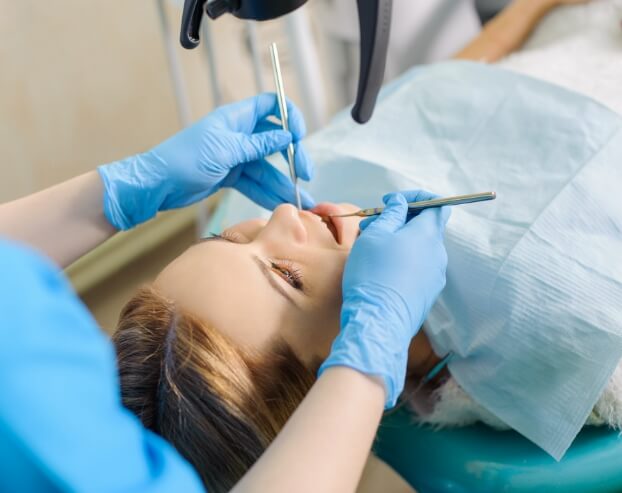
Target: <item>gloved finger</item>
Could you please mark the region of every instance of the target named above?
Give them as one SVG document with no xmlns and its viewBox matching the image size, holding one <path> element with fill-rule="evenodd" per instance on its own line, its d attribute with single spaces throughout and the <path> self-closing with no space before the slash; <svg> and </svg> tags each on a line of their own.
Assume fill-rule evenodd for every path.
<svg viewBox="0 0 622 493">
<path fill-rule="evenodd" d="M 404 196 L 407 202 L 415 202 L 425 200 L 429 200 L 440 197 L 438 195 L 425 190 L 411 190 L 407 191 L 399 191 Z M 384 200 L 392 194 L 387 194 L 383 197 L 383 201 Z"/>
<path fill-rule="evenodd" d="M 294 144 L 294 164 L 296 172 L 296 176 L 302 180 L 309 181 L 313 178 L 314 171 L 312 162 L 301 143 Z M 287 147 L 281 154 L 286 163 L 289 163 Z"/>
<path fill-rule="evenodd" d="M 439 195 L 432 193 L 428 191 L 419 189 L 414 190 L 406 191 L 399 192 L 404 195 L 408 203 L 417 202 L 425 200 L 429 200 L 440 197 Z M 423 210 L 418 210 L 410 211 L 410 209 L 408 213 L 407 222 L 418 216 Z M 391 194 L 387 194 L 386 197 Z"/>
<path fill-rule="evenodd" d="M 313 178 L 314 172 L 314 168 L 313 163 L 301 142 L 294 143 L 295 166 L 297 177 L 308 182 Z M 278 130 L 283 130 L 280 125 L 268 120 L 263 120 L 256 125 L 255 133 L 259 133 L 267 131 Z M 281 153 L 285 161 L 288 162 L 287 146 Z"/>
<path fill-rule="evenodd" d="M 282 200 L 270 190 L 261 190 L 256 182 L 247 177 L 243 176 L 233 185 L 233 187 L 258 205 L 268 210 L 272 210 L 283 202 Z"/>
<path fill-rule="evenodd" d="M 278 101 L 275 93 L 266 92 L 253 97 L 248 98 L 238 102 L 222 106 L 214 111 L 223 119 L 226 124 L 226 128 L 232 130 L 244 133 L 248 135 L 262 130 L 257 127 L 264 125 L 269 116 L 279 117 Z M 281 126 L 269 128 L 264 128 L 263 131 L 267 130 L 273 130 Z"/>
<path fill-rule="evenodd" d="M 362 220 L 359 224 L 359 228 L 362 232 L 364 230 L 378 218 L 380 216 L 370 216 Z M 396 194 L 395 192 L 391 192 L 384 195 L 382 199 L 385 206 L 386 207 L 388 202 L 392 199 L 391 198 L 395 196 Z"/>
<path fill-rule="evenodd" d="M 399 193 L 395 193 L 393 194 L 387 194 L 385 202 L 385 208 L 381 215 L 374 221 L 366 227 L 364 232 L 376 232 L 391 233 L 396 231 L 402 227 L 406 221 L 407 211 L 407 203 L 405 197 Z"/>
<path fill-rule="evenodd" d="M 293 136 L 293 140 L 295 143 L 304 138 L 306 134 L 306 127 L 302 113 L 294 103 L 287 98 L 287 105 L 288 117 L 289 129 Z"/>
<path fill-rule="evenodd" d="M 294 144 L 295 154 L 295 167 L 297 176 L 302 180 L 309 181 L 313 178 L 314 174 L 314 165 L 303 144 L 299 142 Z"/>
<path fill-rule="evenodd" d="M 243 177 L 250 179 L 258 190 L 255 194 L 265 191 L 269 191 L 271 195 L 275 197 L 278 202 L 275 206 L 284 203 L 296 204 L 294 186 L 290 178 L 286 176 L 265 160 L 260 161 L 247 164 L 244 168 Z M 304 190 L 300 189 L 302 207 L 308 209 L 315 206 L 315 202 L 310 195 Z"/>
<path fill-rule="evenodd" d="M 410 220 L 404 228 L 405 231 L 419 234 L 423 234 L 432 237 L 440 236 L 444 235 L 446 223 L 451 213 L 450 207 L 442 207 L 440 208 L 432 208 L 423 210 L 418 216 Z"/>
<path fill-rule="evenodd" d="M 273 193 L 272 191 L 263 189 L 257 182 L 247 177 L 243 177 L 235 183 L 233 187 L 254 202 L 264 208 L 271 210 L 284 203 L 290 203 L 295 205 L 295 193 L 292 185 L 291 192 L 287 197 Z M 303 189 L 300 189 L 301 202 L 302 208 L 306 210 L 314 208 L 316 203 L 309 193 Z"/>
<path fill-rule="evenodd" d="M 253 133 L 257 133 L 274 130 L 283 130 L 281 123 L 276 123 L 267 119 L 265 119 L 258 122 L 255 127 Z"/>
<path fill-rule="evenodd" d="M 452 212 L 452 208 L 448 206 L 446 206 L 440 208 L 441 214 L 441 218 L 444 227 L 446 226 L 450 217 Z"/>
<path fill-rule="evenodd" d="M 248 163 L 265 158 L 266 156 L 285 150 L 291 141 L 291 134 L 282 130 L 273 130 L 250 135 L 238 134 L 238 143 L 241 155 L 237 156 L 238 159 L 230 163 L 231 167 L 242 163 Z"/>
<path fill-rule="evenodd" d="M 277 96 L 273 93 L 264 93 L 255 97 L 255 113 L 256 123 L 270 116 L 277 116 L 280 120 L 281 116 Z M 294 103 L 287 99 L 287 106 L 289 130 L 292 133 L 294 142 L 300 141 L 306 134 L 306 127 L 304 122 L 304 118 L 301 112 Z"/>
<path fill-rule="evenodd" d="M 359 227 L 360 231 L 364 231 L 368 226 L 376 220 L 379 216 L 371 216 L 366 218 L 359 223 Z"/>
</svg>

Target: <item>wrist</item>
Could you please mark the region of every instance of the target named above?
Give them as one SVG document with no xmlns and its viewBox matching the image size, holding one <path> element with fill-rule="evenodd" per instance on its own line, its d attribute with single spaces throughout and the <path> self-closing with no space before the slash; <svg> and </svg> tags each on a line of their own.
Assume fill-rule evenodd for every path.
<svg viewBox="0 0 622 493">
<path fill-rule="evenodd" d="M 352 310 L 349 317 L 342 317 L 342 328 L 334 342 L 329 356 L 320 367 L 319 375 L 329 368 L 336 367 L 347 367 L 357 371 L 382 382 L 386 392 L 385 408 L 389 409 L 394 406 L 403 389 L 406 376 L 406 370 L 410 338 L 399 322 L 394 319 L 381 317 L 377 312 L 367 310 L 370 307 L 363 307 L 359 310 Z"/>
<path fill-rule="evenodd" d="M 386 399 L 386 391 L 383 379 L 377 376 L 370 375 L 352 368 L 345 366 L 334 366 L 326 369 L 322 374 L 321 378 L 325 379 L 330 378 L 338 378 L 347 382 L 347 390 L 356 392 L 355 388 L 363 390 L 366 395 L 377 395 L 379 403 L 384 403 Z"/>
</svg>

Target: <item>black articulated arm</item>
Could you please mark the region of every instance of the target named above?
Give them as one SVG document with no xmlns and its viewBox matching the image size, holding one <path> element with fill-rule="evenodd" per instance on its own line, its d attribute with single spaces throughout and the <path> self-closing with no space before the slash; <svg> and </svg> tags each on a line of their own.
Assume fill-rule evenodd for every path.
<svg viewBox="0 0 622 493">
<path fill-rule="evenodd" d="M 205 0 L 185 0 L 183 10 L 181 23 L 180 40 L 182 46 L 187 49 L 192 49 L 198 46 L 200 41 L 200 27 L 202 19 Z"/>
<path fill-rule="evenodd" d="M 352 112 L 353 119 L 359 123 L 365 123 L 371 118 L 377 97 L 383 81 L 389 38 L 392 8 L 392 0 L 357 0 L 360 31 L 360 63 L 359 82 L 356 99 Z M 226 13 L 245 19 L 264 20 L 273 19 L 286 14 L 302 6 L 308 0 L 185 0 L 182 17 L 180 39 L 182 46 L 189 49 L 197 47 L 200 40 L 200 28 L 204 10 L 210 18 L 214 19 Z"/>
<path fill-rule="evenodd" d="M 351 113 L 354 120 L 359 123 L 365 123 L 371 118 L 379 91 L 383 82 L 389 38 L 392 8 L 392 0 L 357 0 L 359 16 L 360 36 L 360 57 L 359 80 L 357 95 L 355 103 Z"/>
</svg>

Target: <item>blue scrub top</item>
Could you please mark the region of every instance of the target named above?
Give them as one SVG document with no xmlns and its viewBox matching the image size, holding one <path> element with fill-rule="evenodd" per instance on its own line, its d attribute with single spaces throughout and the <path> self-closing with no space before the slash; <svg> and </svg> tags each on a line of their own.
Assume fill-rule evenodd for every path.
<svg viewBox="0 0 622 493">
<path fill-rule="evenodd" d="M 166 441 L 143 427 L 137 418 L 122 407 L 113 347 L 74 292 L 60 270 L 45 259 L 24 247 L 0 240 L 0 491 L 161 492 L 204 492 L 196 471 Z"/>
</svg>

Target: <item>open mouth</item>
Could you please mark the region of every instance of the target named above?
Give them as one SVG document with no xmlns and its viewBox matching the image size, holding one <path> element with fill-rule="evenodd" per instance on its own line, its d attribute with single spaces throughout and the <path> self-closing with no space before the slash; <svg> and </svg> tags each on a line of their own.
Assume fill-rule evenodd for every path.
<svg viewBox="0 0 622 493">
<path fill-rule="evenodd" d="M 342 218 L 336 217 L 332 217 L 330 216 L 341 214 L 344 212 L 340 206 L 330 203 L 320 203 L 316 207 L 310 211 L 317 215 L 322 219 L 322 223 L 326 226 L 338 244 L 341 244 L 343 237 L 343 228 L 344 224 Z"/>
<path fill-rule="evenodd" d="M 335 239 L 336 243 L 340 243 L 340 240 L 339 233 L 333 221 L 333 218 L 327 216 L 323 216 L 322 218 L 322 222 L 324 223 Z"/>
</svg>

